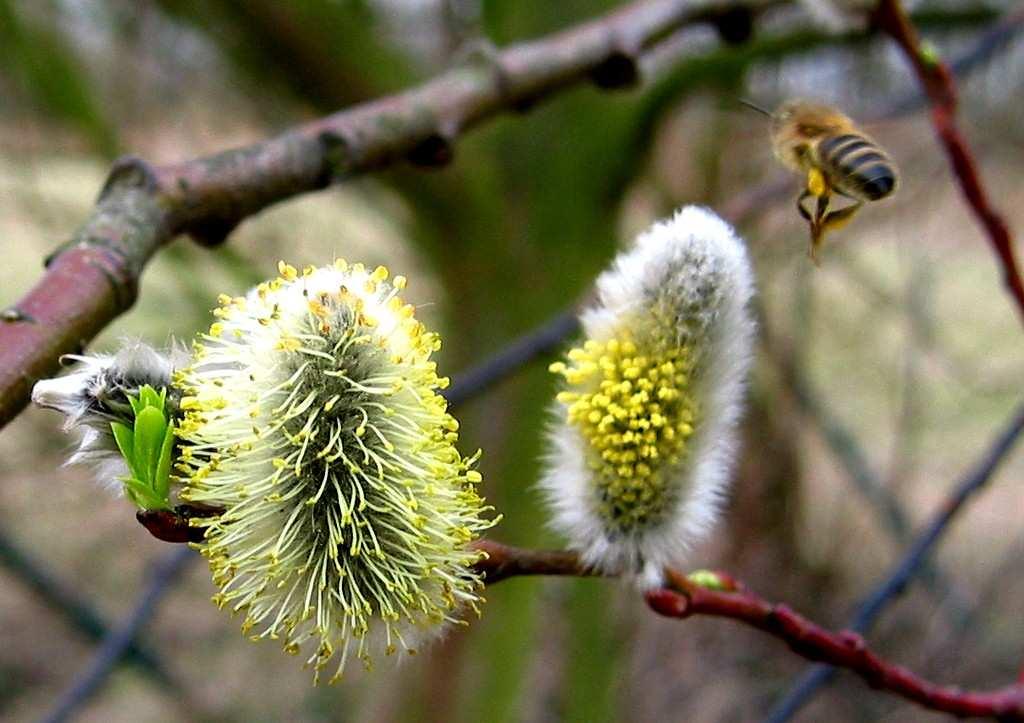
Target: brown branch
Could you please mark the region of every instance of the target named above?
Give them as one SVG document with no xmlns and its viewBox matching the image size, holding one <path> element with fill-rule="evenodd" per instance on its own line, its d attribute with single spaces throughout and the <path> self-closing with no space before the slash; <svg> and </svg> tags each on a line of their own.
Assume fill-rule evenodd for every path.
<svg viewBox="0 0 1024 723">
<path fill-rule="evenodd" d="M 989 484 L 1002 463 L 1014 448 L 1024 430 L 1024 403 L 1015 410 L 1003 429 L 965 476 L 953 486 L 908 547 L 899 562 L 890 573 L 858 606 L 857 612 L 848 625 L 856 633 L 867 633 L 889 603 L 904 592 L 914 577 L 922 572 L 925 563 L 959 513 L 965 509 L 967 502 Z M 815 665 L 803 676 L 773 709 L 766 721 L 777 723 L 790 720 L 832 677 L 836 670 L 827 666 Z"/>
<path fill-rule="evenodd" d="M 817 625 L 783 604 L 771 603 L 748 591 L 726 572 L 710 574 L 712 585 L 705 581 L 698 583 L 673 570 L 665 570 L 668 586 L 648 591 L 645 595 L 648 606 L 661 615 L 682 619 L 697 615 L 730 618 L 763 631 L 782 640 L 797 654 L 807 659 L 847 669 L 864 679 L 871 687 L 887 691 L 931 709 L 961 716 L 986 716 L 1008 721 L 1024 721 L 1024 670 L 1020 681 L 999 690 L 978 692 L 940 685 L 923 679 L 905 668 L 885 660 L 870 650 L 861 634 L 848 630 L 834 632 Z M 570 551 L 524 549 L 485 539 L 474 542 L 473 547 L 487 554 L 474 566 L 488 585 L 516 576 L 551 575 L 581 577 L 602 574 L 583 565 L 576 553 Z"/>
<path fill-rule="evenodd" d="M 696 615 L 730 618 L 763 631 L 782 640 L 799 656 L 850 670 L 866 681 L 871 687 L 890 692 L 930 709 L 964 717 L 971 716 L 995 717 L 1007 721 L 1024 721 L 1024 684 L 1017 683 L 998 690 L 978 692 L 940 685 L 924 680 L 905 668 L 889 662 L 870 650 L 862 636 L 850 631 L 833 632 L 819 626 L 782 604 L 770 603 L 748 591 L 727 575 L 718 573 L 723 589 L 713 590 L 696 584 L 679 573 L 667 571 L 671 587 L 652 590 L 646 594 L 647 603 L 656 612 L 664 616 L 683 619 Z"/>
<path fill-rule="evenodd" d="M 667 586 L 649 591 L 644 596 L 652 610 L 667 617 L 683 619 L 698 615 L 729 618 L 758 629 L 780 639 L 800 656 L 850 670 L 874 688 L 887 691 L 931 709 L 961 716 L 986 716 L 1008 721 L 1024 721 L 1024 680 L 995 691 L 979 692 L 939 685 L 921 678 L 907 669 L 885 660 L 870 650 L 862 636 L 852 631 L 830 631 L 812 622 L 783 604 L 770 603 L 751 592 L 727 573 L 712 573 L 699 583 L 673 570 L 666 570 Z M 491 540 L 481 540 L 473 545 L 489 555 L 477 565 L 489 585 L 513 576 L 534 575 L 584 576 L 597 574 L 582 566 L 576 554 L 568 551 L 538 551 L 507 546 Z"/>
<path fill-rule="evenodd" d="M 566 88 L 590 82 L 604 89 L 635 84 L 641 55 L 683 25 L 708 22 L 717 25 L 725 38 L 737 15 L 715 10 L 696 10 L 688 0 L 649 0 L 633 3 L 600 18 L 532 42 L 519 44 L 456 68 L 405 92 L 359 105 L 250 146 L 171 165 L 154 166 L 138 158 L 125 158 L 115 164 L 91 215 L 66 244 L 50 257 L 46 272 L 27 295 L 0 315 L 0 428 L 26 405 L 33 382 L 54 372 L 60 355 L 81 350 L 101 329 L 135 302 L 140 273 L 153 254 L 177 235 L 185 233 L 205 244 L 218 244 L 244 219 L 278 201 L 404 160 L 420 165 L 439 165 L 451 159 L 454 141 L 470 128 L 505 111 L 521 111 Z M 737 5 L 761 8 L 779 4 L 782 0 L 751 0 Z"/>
<path fill-rule="evenodd" d="M 598 576 L 602 573 L 583 566 L 575 552 L 556 550 L 534 550 L 509 546 L 492 540 L 482 539 L 472 544 L 474 548 L 485 552 L 487 556 L 475 565 L 475 569 L 483 574 L 485 584 L 494 584 L 510 577 L 530 575 L 581 576 Z"/>
<path fill-rule="evenodd" d="M 981 180 L 976 161 L 956 123 L 957 93 L 952 74 L 946 64 L 923 46 L 915 28 L 897 0 L 880 0 L 874 15 L 874 24 L 893 39 L 911 63 L 922 87 L 930 101 L 932 123 L 949 159 L 951 166 L 966 200 L 984 228 L 1002 267 L 1005 282 L 1017 305 L 1024 320 L 1024 285 L 1016 258 L 1012 236 L 1004 219 L 992 206 Z"/>
</svg>

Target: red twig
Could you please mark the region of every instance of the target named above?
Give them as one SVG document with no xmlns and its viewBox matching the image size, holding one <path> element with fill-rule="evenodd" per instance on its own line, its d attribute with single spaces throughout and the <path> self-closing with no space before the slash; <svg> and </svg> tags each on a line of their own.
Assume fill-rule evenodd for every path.
<svg viewBox="0 0 1024 723">
<path fill-rule="evenodd" d="M 960 716 L 994 717 L 1008 721 L 1024 721 L 1024 684 L 1018 683 L 996 690 L 984 692 L 964 691 L 955 687 L 943 686 L 924 680 L 905 668 L 883 659 L 869 649 L 862 636 L 849 631 L 833 632 L 816 625 L 785 605 L 770 603 L 748 591 L 727 575 L 719 574 L 724 590 L 712 590 L 695 584 L 679 573 L 667 571 L 671 589 L 664 588 L 648 591 L 645 599 L 654 611 L 664 616 L 683 619 L 695 615 L 703 615 L 730 618 L 764 631 L 782 640 L 795 652 L 805 658 L 848 669 L 861 677 L 872 687 L 890 692 L 928 708 Z"/>
<path fill-rule="evenodd" d="M 1024 721 L 1024 678 L 1016 684 L 992 692 L 974 692 L 943 686 L 924 680 L 906 669 L 882 659 L 868 648 L 862 636 L 852 631 L 831 632 L 813 623 L 784 605 L 770 603 L 751 593 L 727 573 L 714 573 L 715 590 L 696 584 L 678 572 L 666 570 L 669 587 L 649 591 L 645 597 L 649 606 L 660 615 L 682 619 L 697 615 L 731 618 L 764 631 L 784 641 L 795 652 L 805 658 L 847 669 L 863 678 L 872 687 L 888 691 L 928 708 L 961 716 L 993 716 L 1009 721 Z M 583 565 L 575 552 L 560 550 L 535 550 L 516 547 L 485 539 L 474 542 L 473 547 L 487 554 L 474 565 L 488 586 L 512 577 L 543 575 L 582 577 L 603 574 Z M 156 536 L 171 542 L 183 542 L 187 539 L 153 531 L 166 522 L 165 517 L 139 519 Z M 167 528 L 187 532 L 187 523 Z"/>
<path fill-rule="evenodd" d="M 869 649 L 862 636 L 852 631 L 830 631 L 815 624 L 783 604 L 770 603 L 748 591 L 727 573 L 714 573 L 715 589 L 697 584 L 678 572 L 666 570 L 669 587 L 652 590 L 646 593 L 646 601 L 654 611 L 664 616 L 682 619 L 697 615 L 731 618 L 780 638 L 797 654 L 807 659 L 847 669 L 861 677 L 872 687 L 890 692 L 927 708 L 960 716 L 986 716 L 1008 721 L 1024 721 L 1024 669 L 1017 683 L 998 690 L 983 692 L 965 691 L 924 680 L 905 668 L 883 659 Z M 475 541 L 473 547 L 487 554 L 475 566 L 489 586 L 511 577 L 543 575 L 583 577 L 602 574 L 583 565 L 575 553 L 561 550 L 536 550 L 514 547 L 487 539 Z M 154 532 L 153 526 L 163 520 L 139 518 L 157 536 L 168 541 L 181 542 L 186 540 Z M 187 525 L 179 528 L 188 531 Z"/>
<path fill-rule="evenodd" d="M 893 39 L 910 61 L 931 105 L 932 123 L 948 157 L 954 173 L 968 203 L 984 228 L 1003 269 L 1004 282 L 1017 303 L 1018 309 L 1024 319 L 1024 286 L 1016 258 L 1012 237 L 1005 220 L 992 206 L 981 180 L 975 159 L 955 121 L 957 101 L 956 88 L 948 66 L 922 46 L 918 33 L 897 0 L 880 0 L 874 16 L 875 25 Z"/>
<path fill-rule="evenodd" d="M 696 615 L 730 618 L 763 631 L 782 640 L 799 656 L 850 670 L 875 688 L 887 691 L 930 709 L 964 717 L 972 716 L 995 717 L 1005 721 L 1024 721 L 1024 681 L 993 691 L 966 691 L 924 680 L 905 668 L 885 660 L 870 650 L 862 636 L 851 631 L 830 631 L 810 621 L 783 604 L 771 603 L 750 592 L 727 573 L 714 573 L 715 590 L 694 582 L 678 572 L 666 570 L 668 586 L 646 592 L 646 601 L 655 612 L 668 617 L 683 619 Z M 567 551 L 538 551 L 507 546 L 492 540 L 481 540 L 474 545 L 487 553 L 487 558 L 476 564 L 488 585 L 510 577 L 525 575 L 553 575 L 576 576 L 597 574 L 582 565 L 575 554 Z"/>
</svg>

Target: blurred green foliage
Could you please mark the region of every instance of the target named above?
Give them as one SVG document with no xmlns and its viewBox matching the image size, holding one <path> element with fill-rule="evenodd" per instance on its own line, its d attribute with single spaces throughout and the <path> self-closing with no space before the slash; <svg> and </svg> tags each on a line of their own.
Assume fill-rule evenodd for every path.
<svg viewBox="0 0 1024 723">
<path fill-rule="evenodd" d="M 77 127 L 104 156 L 113 157 L 118 151 L 117 137 L 106 110 L 98 102 L 92 79 L 82 67 L 81 58 L 77 57 L 68 39 L 59 31 L 38 21 L 28 13 L 19 12 L 19 5 L 8 0 L 0 0 L 0 65 L 9 72 L 21 93 L 39 106 L 43 112 Z"/>
</svg>

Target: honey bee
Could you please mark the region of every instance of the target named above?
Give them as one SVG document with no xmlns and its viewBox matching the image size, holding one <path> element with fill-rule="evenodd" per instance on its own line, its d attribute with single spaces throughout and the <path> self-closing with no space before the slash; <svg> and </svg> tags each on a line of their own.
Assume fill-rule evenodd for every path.
<svg viewBox="0 0 1024 723">
<path fill-rule="evenodd" d="M 771 117 L 771 139 L 775 155 L 785 166 L 806 176 L 806 184 L 797 200 L 797 207 L 802 217 L 809 222 L 811 239 L 809 253 L 815 263 L 826 233 L 843 227 L 866 202 L 879 200 L 892 194 L 897 184 L 897 172 L 888 154 L 841 112 L 831 106 L 800 100 L 791 100 L 784 103 L 772 114 L 758 109 Z M 853 203 L 833 209 L 833 194 L 847 198 Z M 805 207 L 808 198 L 816 199 L 813 210 Z"/>
</svg>

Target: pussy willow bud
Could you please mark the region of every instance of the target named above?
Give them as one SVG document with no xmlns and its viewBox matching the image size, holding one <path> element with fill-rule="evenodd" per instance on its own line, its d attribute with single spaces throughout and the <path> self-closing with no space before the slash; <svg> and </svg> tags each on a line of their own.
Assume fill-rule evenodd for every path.
<svg viewBox="0 0 1024 723">
<path fill-rule="evenodd" d="M 635 577 L 641 585 L 659 585 L 664 567 L 682 565 L 690 548 L 710 531 L 727 487 L 736 447 L 734 428 L 741 413 L 755 327 L 748 306 L 754 289 L 745 247 L 726 223 L 705 208 L 685 207 L 672 218 L 654 225 L 597 280 L 598 303 L 580 316 L 587 341 L 550 368 L 563 379 L 563 389 L 558 393 L 546 472 L 540 481 L 553 514 L 553 522 L 588 564 L 609 573 Z"/>
<path fill-rule="evenodd" d="M 67 355 L 64 359 L 78 364 L 69 374 L 36 382 L 32 394 L 33 402 L 39 406 L 59 411 L 65 415 L 64 429 L 79 433 L 79 441 L 67 464 L 86 463 L 93 466 L 97 480 L 111 490 L 120 491 L 122 487 L 121 479 L 129 474 L 129 469 L 115 438 L 112 424 L 134 430 L 135 415 L 133 403 L 146 385 L 156 390 L 169 388 L 173 367 L 188 358 L 180 351 L 164 353 L 138 342 L 128 342 L 115 355 Z M 165 399 L 169 411 L 176 407 L 177 395 L 172 392 Z"/>
<path fill-rule="evenodd" d="M 224 510 L 221 515 L 191 521 L 206 531 L 199 549 L 208 558 L 218 592 L 214 602 L 244 616 L 243 630 L 254 639 L 274 639 L 319 672 L 331 663 L 336 680 L 352 653 L 369 665 L 373 655 L 414 649 L 461 619 L 467 609 L 477 610 L 481 580 L 472 567 L 480 555 L 466 545 L 492 524 L 476 488 L 482 477 L 455 447 L 458 426 L 438 392 L 449 384 L 429 358 L 441 343 L 416 320 L 413 307 L 401 300 L 406 278 L 338 261 L 333 266 L 301 271 L 282 263 L 279 278 L 257 287 L 245 297 L 222 297 L 216 321 L 196 345 L 192 364 L 174 375 L 174 385 L 182 391 L 178 471 L 186 479 L 182 500 Z"/>
</svg>

